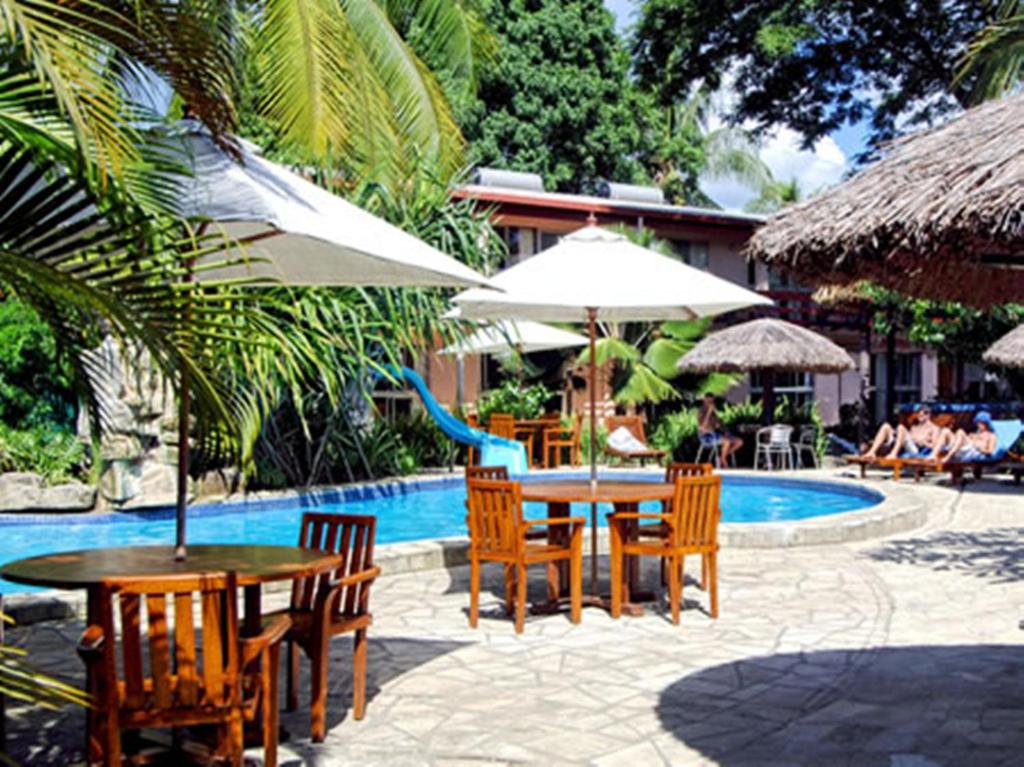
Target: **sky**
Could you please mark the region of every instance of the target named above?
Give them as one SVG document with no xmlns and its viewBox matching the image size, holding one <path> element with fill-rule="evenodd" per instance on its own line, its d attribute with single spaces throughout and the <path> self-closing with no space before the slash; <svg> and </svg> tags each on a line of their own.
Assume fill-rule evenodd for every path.
<svg viewBox="0 0 1024 767">
<path fill-rule="evenodd" d="M 783 126 L 775 126 L 768 131 L 761 148 L 761 157 L 777 179 L 785 181 L 796 179 L 804 195 L 839 182 L 850 168 L 852 159 L 864 149 L 867 130 L 864 124 L 843 127 L 808 149 L 801 148 L 798 134 Z M 735 182 L 716 180 L 702 183 L 704 192 L 726 209 L 740 209 L 755 196 L 752 191 Z M 631 18 L 637 6 L 637 0 L 604 0 L 604 4 L 615 16 L 618 30 L 623 34 L 631 23 Z M 729 94 L 720 94 L 720 98 L 727 99 Z"/>
</svg>

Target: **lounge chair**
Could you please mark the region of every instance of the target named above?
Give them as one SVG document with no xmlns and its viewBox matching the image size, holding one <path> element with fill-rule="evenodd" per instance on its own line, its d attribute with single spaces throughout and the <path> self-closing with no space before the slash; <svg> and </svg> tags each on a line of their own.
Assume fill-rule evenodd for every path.
<svg viewBox="0 0 1024 767">
<path fill-rule="evenodd" d="M 648 459 L 659 461 L 667 455 L 664 451 L 651 448 L 647 442 L 644 430 L 643 420 L 641 416 L 612 416 L 607 418 L 605 423 L 608 434 L 608 441 L 605 447 L 605 454 L 625 460 L 639 460 L 642 467 Z"/>
<path fill-rule="evenodd" d="M 976 479 L 980 479 L 985 469 L 995 470 L 1010 469 L 1014 476 L 1015 482 L 1019 483 L 1021 474 L 1024 473 L 1024 459 L 1010 452 L 1024 431 L 1024 424 L 1017 419 L 993 420 L 993 430 L 997 438 L 997 446 L 995 452 L 985 459 L 965 462 L 957 461 L 947 461 L 939 462 L 923 458 L 911 458 L 901 459 L 901 469 L 913 471 L 916 482 L 929 472 L 949 473 L 952 481 L 963 481 L 964 474 L 970 471 Z M 899 475 L 894 468 L 894 479 L 899 479 Z"/>
</svg>

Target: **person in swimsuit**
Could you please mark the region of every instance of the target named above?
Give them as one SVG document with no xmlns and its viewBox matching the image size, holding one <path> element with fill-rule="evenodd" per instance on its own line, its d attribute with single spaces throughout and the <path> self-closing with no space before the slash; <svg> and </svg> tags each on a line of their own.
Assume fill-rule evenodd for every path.
<svg viewBox="0 0 1024 767">
<path fill-rule="evenodd" d="M 698 415 L 698 432 L 702 445 L 719 445 L 719 463 L 725 467 L 728 457 L 741 448 L 743 444 L 743 439 L 726 433 L 717 411 L 714 395 L 709 392 L 704 395 L 703 402 Z"/>
<path fill-rule="evenodd" d="M 994 454 L 998 446 L 998 440 L 993 427 L 991 416 L 987 411 L 979 411 L 973 419 L 975 431 L 969 434 L 961 429 L 954 432 L 948 429 L 943 430 L 938 444 L 934 452 L 936 463 L 952 462 L 967 463 L 986 460 Z"/>
<path fill-rule="evenodd" d="M 926 457 L 936 449 L 942 430 L 933 420 L 930 408 L 924 404 L 916 411 L 914 422 L 909 429 L 900 423 L 896 428 L 885 422 L 879 429 L 870 447 L 861 456 L 873 460 L 877 458 L 880 451 L 887 449 L 885 457 L 891 459 L 899 457 Z"/>
</svg>

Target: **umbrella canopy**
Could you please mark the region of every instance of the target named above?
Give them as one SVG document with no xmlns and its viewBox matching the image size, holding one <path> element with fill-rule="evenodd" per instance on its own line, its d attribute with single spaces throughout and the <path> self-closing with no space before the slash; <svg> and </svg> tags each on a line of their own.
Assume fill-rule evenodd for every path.
<svg viewBox="0 0 1024 767">
<path fill-rule="evenodd" d="M 587 323 L 589 347 L 590 434 L 596 436 L 596 321 L 639 321 L 694 318 L 713 315 L 753 305 L 770 304 L 770 300 L 737 285 L 630 242 L 626 236 L 589 225 L 565 237 L 554 246 L 492 277 L 491 284 L 502 291 L 482 288 L 466 290 L 453 299 L 464 317 L 479 319 L 525 319 Z M 597 535 L 592 536 L 591 576 L 592 588 L 597 588 Z M 590 479 L 596 488 L 596 437 L 590 440 Z M 591 515 L 596 527 L 596 505 L 591 506 Z"/>
<path fill-rule="evenodd" d="M 1005 367 L 1014 367 L 1019 368 L 1024 367 L 1024 325 L 1021 325 L 1008 333 L 995 342 L 983 355 L 984 362 Z"/>
<path fill-rule="evenodd" d="M 829 339 L 813 331 L 783 320 L 768 318 L 762 318 L 739 324 L 711 334 L 698 343 L 680 359 L 677 366 L 682 371 L 704 374 L 714 372 L 747 372 L 764 370 L 827 373 L 839 373 L 855 368 L 855 363 L 847 352 Z"/>
<path fill-rule="evenodd" d="M 443 349 L 441 353 L 447 355 L 470 354 L 507 354 L 517 349 L 521 352 L 526 353 L 585 346 L 588 342 L 587 337 L 545 324 L 528 320 L 519 321 L 500 321 L 481 327 L 468 337 Z"/>
<path fill-rule="evenodd" d="M 779 319 L 763 318 L 739 324 L 711 334 L 697 344 L 681 358 L 677 365 L 680 370 L 693 373 L 730 372 L 748 372 L 759 371 L 763 373 L 763 416 L 766 423 L 774 418 L 774 373 L 781 372 L 839 373 L 855 368 L 855 363 L 847 352 L 827 338 L 806 328 Z"/>
<path fill-rule="evenodd" d="M 633 243 L 626 236 L 591 225 L 564 237 L 554 246 L 492 277 L 490 283 L 500 290 L 472 289 L 459 294 L 454 300 L 464 317 L 476 319 L 529 319 L 541 321 L 579 322 L 587 317 L 587 311 L 594 308 L 598 321 L 636 321 L 698 318 L 759 304 L 771 304 L 770 300 L 728 281 Z"/>
<path fill-rule="evenodd" d="M 786 208 L 755 233 L 747 248 L 747 254 L 812 282 L 846 283 L 865 278 L 910 294 L 942 300 L 957 300 L 979 305 L 1024 298 L 1024 93 L 973 108 L 938 129 L 922 132 L 892 143 L 885 157 L 838 186 L 803 203 Z"/>
<path fill-rule="evenodd" d="M 489 284 L 482 275 L 417 238 L 312 183 L 284 167 L 262 158 L 257 146 L 238 139 L 239 157 L 235 159 L 213 142 L 205 131 L 186 121 L 182 161 L 193 174 L 180 179 L 178 213 L 184 218 L 205 218 L 233 240 L 244 243 L 247 262 L 198 273 L 203 279 L 270 278 L 291 285 L 434 286 L 464 287 Z M 224 261 L 224 252 L 209 257 L 215 261 Z"/>
<path fill-rule="evenodd" d="M 237 265 L 197 271 L 195 279 L 265 278 L 285 284 L 309 286 L 375 285 L 382 286 L 447 286 L 488 285 L 485 277 L 413 236 L 303 179 L 285 168 L 262 158 L 254 145 L 238 140 L 239 156 L 233 158 L 196 125 L 187 121 L 183 126 L 184 156 L 172 158 L 188 165 L 193 175 L 179 179 L 178 212 L 183 218 L 204 218 L 244 247 Z M 177 508 L 177 558 L 185 557 L 190 395 L 188 377 L 183 374 L 180 388 Z M 208 256 L 211 262 L 224 261 L 233 254 L 221 252 Z"/>
</svg>

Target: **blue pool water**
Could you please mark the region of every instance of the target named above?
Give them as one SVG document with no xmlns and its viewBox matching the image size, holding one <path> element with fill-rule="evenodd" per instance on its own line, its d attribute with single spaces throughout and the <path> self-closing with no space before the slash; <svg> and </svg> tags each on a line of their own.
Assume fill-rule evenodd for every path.
<svg viewBox="0 0 1024 767">
<path fill-rule="evenodd" d="M 297 543 L 298 525 L 303 511 L 315 509 L 377 515 L 377 543 L 388 543 L 465 535 L 465 490 L 461 479 L 454 478 L 406 486 L 393 485 L 328 492 L 319 497 L 195 506 L 189 509 L 188 540 L 194 543 L 254 543 L 283 545 Z M 0 564 L 20 558 L 78 548 L 172 543 L 174 539 L 173 511 L 98 514 L 80 518 L 63 515 L 0 515 Z M 874 491 L 836 483 L 734 476 L 723 477 L 723 522 L 753 523 L 797 520 L 866 508 L 879 502 L 882 496 Z M 0 593 L 22 592 L 30 588 L 0 580 Z M 527 504 L 526 516 L 543 516 L 546 508 L 539 504 Z M 650 475 L 619 475 L 615 478 L 650 479 Z M 589 509 L 582 505 L 572 513 L 586 515 Z M 648 510 L 659 510 L 655 503 Z"/>
</svg>

